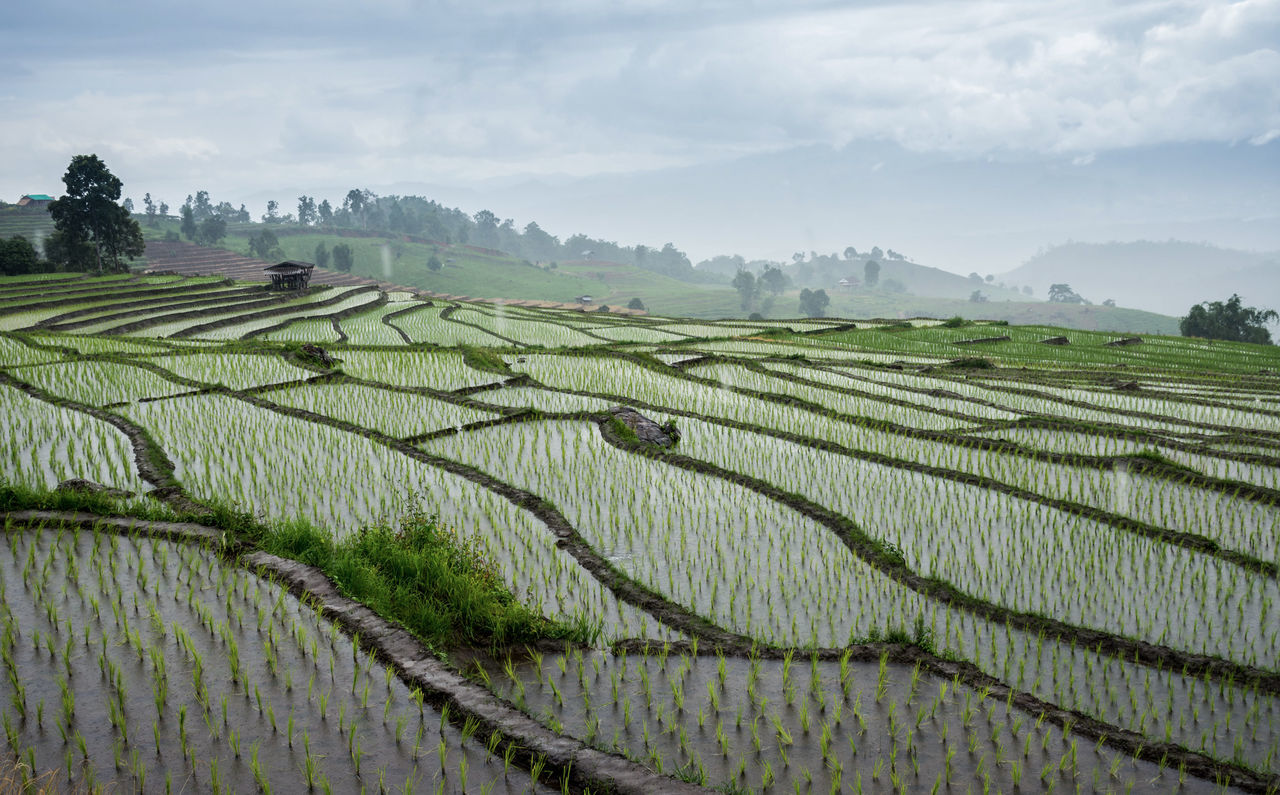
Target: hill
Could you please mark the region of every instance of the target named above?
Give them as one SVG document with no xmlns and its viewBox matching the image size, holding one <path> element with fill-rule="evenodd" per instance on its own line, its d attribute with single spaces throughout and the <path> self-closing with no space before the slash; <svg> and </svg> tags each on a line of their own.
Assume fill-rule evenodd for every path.
<svg viewBox="0 0 1280 795">
<path fill-rule="evenodd" d="M 1272 306 L 1280 304 L 1280 252 L 1261 253 L 1220 248 L 1202 243 L 1137 241 L 1126 243 L 1070 243 L 1049 249 L 1000 277 L 1006 281 L 1029 284 L 1042 296 L 1052 283 L 1067 283 L 1079 294 L 1096 303 L 1109 298 L 1122 305 L 1181 316 L 1194 304 L 1207 300 L 1220 300 L 1238 292 L 1248 303 Z"/>
</svg>

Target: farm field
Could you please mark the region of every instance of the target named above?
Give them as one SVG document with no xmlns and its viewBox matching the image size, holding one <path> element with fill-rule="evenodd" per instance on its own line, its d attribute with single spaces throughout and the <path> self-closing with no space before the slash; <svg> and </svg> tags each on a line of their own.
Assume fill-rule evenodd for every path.
<svg viewBox="0 0 1280 795">
<path fill-rule="evenodd" d="M 329 287 L 288 295 L 218 279 L 58 277 L 0 281 L 0 487 L 7 502 L 0 558 L 0 713 L 17 779 L 87 790 L 575 791 L 884 792 L 963 791 L 1280 792 L 1280 351 L 1273 347 L 1057 328 L 863 319 L 697 320 L 449 301 L 361 287 Z M 463 554 L 481 560 L 493 593 L 512 593 L 541 635 L 433 635 L 407 617 L 413 600 L 365 588 L 371 574 L 318 550 L 367 544 L 371 527 L 400 527 L 403 516 L 431 516 Z M 74 478 L 119 491 L 90 499 L 53 490 Z M 30 507 L 92 509 L 97 515 L 31 511 Z M 623 406 L 656 423 L 636 427 Z M 461 626 L 488 621 L 476 607 Z"/>
</svg>

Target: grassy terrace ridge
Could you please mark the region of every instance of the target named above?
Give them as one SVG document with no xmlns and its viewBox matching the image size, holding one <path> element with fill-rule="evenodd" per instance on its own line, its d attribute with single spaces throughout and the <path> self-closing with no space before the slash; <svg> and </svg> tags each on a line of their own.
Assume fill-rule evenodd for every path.
<svg viewBox="0 0 1280 795">
<path fill-rule="evenodd" d="M 711 787 L 779 792 L 812 787 L 1070 786 L 1200 791 L 1217 783 L 1256 793 L 1280 787 L 1280 349 L 1164 336 L 924 319 L 700 320 L 662 315 L 629 316 L 459 301 L 340 287 L 257 301 L 205 279 L 30 279 L 0 283 L 0 506 L 200 523 L 225 558 L 317 567 L 319 581 L 408 632 L 523 722 L 500 727 L 474 712 L 440 718 L 462 734 L 441 739 L 446 789 L 468 774 L 468 737 L 487 738 L 491 760 L 535 737 L 569 739 L 621 791 L 637 769 Z M 7 566 L 42 572 L 13 580 L 52 594 L 78 569 L 81 545 L 11 532 Z M 406 746 L 391 716 L 410 697 L 388 686 L 386 709 L 342 713 L 342 756 L 366 784 L 355 742 L 380 724 L 393 740 L 367 754 L 396 771 Z M 9 743 L 34 772 L 61 766 L 61 751 L 32 731 L 39 699 L 3 691 Z M 208 704 L 187 706 L 208 719 L 215 767 L 191 765 L 196 782 L 256 781 Z M 524 782 L 598 789 L 602 778 L 573 778 L 571 758 L 511 750 Z M 146 756 L 127 762 L 148 727 L 112 720 L 118 786 L 137 787 Z M 681 434 L 672 448 L 658 447 L 609 411 L 622 404 Z M 34 651 L 58 658 L 65 621 L 42 628 Z M 312 687 L 292 718 L 324 722 L 324 703 Z M 73 477 L 121 491 L 115 495 L 53 489 Z M 30 643 L 14 642 L 12 669 L 28 671 Z M 91 771 L 113 758 L 110 743 L 84 755 Z M 491 786 L 519 789 L 516 779 L 500 774 Z M 62 323 L 111 333 L 61 333 Z M 157 719 L 156 748 L 171 729 Z"/>
</svg>

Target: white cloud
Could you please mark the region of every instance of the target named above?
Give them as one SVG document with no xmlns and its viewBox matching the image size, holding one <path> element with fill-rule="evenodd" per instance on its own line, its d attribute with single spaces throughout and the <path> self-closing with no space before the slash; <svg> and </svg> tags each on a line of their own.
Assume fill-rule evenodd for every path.
<svg viewBox="0 0 1280 795">
<path fill-rule="evenodd" d="M 573 0 L 542 4 L 391 1 L 367 5 L 290 3 L 281 9 L 254 7 L 254 24 L 245 25 L 246 4 L 227 2 L 191 9 L 147 3 L 113 5 L 111 34 L 94 12 L 52 1 L 17 10 L 11 31 L 0 31 L 0 51 L 40 58 L 41 69 L 11 73 L 0 103 L 0 189 L 12 194 L 59 173 L 76 151 L 110 151 L 140 180 L 222 180 L 228 187 L 307 184 L 322 180 L 362 184 L 404 179 L 467 181 L 514 174 L 592 174 L 679 165 L 807 144 L 886 140 L 917 150 L 979 155 L 1003 152 L 1080 155 L 1172 141 L 1271 141 L 1280 125 L 1280 0 L 1213 2 L 1192 0 L 884 3 L 851 7 L 840 3 L 682 3 L 648 0 L 606 5 Z"/>
</svg>

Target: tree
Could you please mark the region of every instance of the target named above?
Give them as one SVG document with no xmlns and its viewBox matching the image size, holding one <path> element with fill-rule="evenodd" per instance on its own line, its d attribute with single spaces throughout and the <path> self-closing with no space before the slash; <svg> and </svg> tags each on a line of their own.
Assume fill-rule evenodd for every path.
<svg viewBox="0 0 1280 795">
<path fill-rule="evenodd" d="M 194 241 L 198 234 L 198 228 L 195 220 L 194 211 L 190 203 L 186 203 L 180 209 L 180 213 L 181 221 L 180 230 L 184 237 L 190 240 Z"/>
<path fill-rule="evenodd" d="M 162 201 L 159 204 L 159 215 L 162 217 L 167 217 L 169 209 L 169 206 L 166 202 Z"/>
<path fill-rule="evenodd" d="M 100 270 L 105 266 L 113 270 L 122 270 L 121 257 L 139 257 L 145 249 L 141 228 L 128 211 L 117 203 L 121 196 L 122 182 L 110 172 L 104 162 L 95 155 L 75 155 L 63 178 L 67 194 L 50 204 L 48 209 L 56 228 L 70 244 L 87 243 L 93 246 L 95 266 Z"/>
<path fill-rule="evenodd" d="M 849 246 L 843 251 L 845 260 L 852 260 L 859 255 L 858 254 L 855 247 Z"/>
<path fill-rule="evenodd" d="M 276 223 L 279 219 L 278 211 L 279 207 L 279 203 L 274 200 L 269 200 L 266 205 L 267 211 L 262 217 L 262 221 L 265 223 Z"/>
<path fill-rule="evenodd" d="M 1110 298 L 1102 301 L 1102 306 L 1114 308 L 1117 305 L 1115 300 Z"/>
<path fill-rule="evenodd" d="M 303 195 L 298 197 L 297 216 L 298 225 L 307 226 L 314 224 L 318 214 L 316 202 L 313 197 Z"/>
<path fill-rule="evenodd" d="M 1061 284 L 1052 284 L 1049 289 L 1048 296 L 1048 301 L 1056 303 L 1079 304 L 1086 303 L 1083 298 L 1072 290 L 1068 284 L 1063 283 Z"/>
<path fill-rule="evenodd" d="M 874 287 L 878 284 L 881 267 L 875 259 L 867 261 L 864 267 L 864 282 L 869 287 Z"/>
<path fill-rule="evenodd" d="M 199 226 L 196 233 L 195 239 L 198 244 L 208 246 L 215 246 L 225 237 L 227 225 L 225 219 L 216 215 L 205 219 Z"/>
<path fill-rule="evenodd" d="M 442 268 L 443 264 L 440 258 L 437 254 L 433 253 L 429 258 L 427 264 L 427 268 L 432 272 L 439 272 Z"/>
<path fill-rule="evenodd" d="M 873 247 L 870 253 L 871 258 L 876 260 L 883 259 L 884 255 L 879 247 Z"/>
<path fill-rule="evenodd" d="M 760 288 L 767 290 L 774 296 L 780 295 L 786 288 L 789 282 L 788 278 L 779 267 L 773 266 L 766 266 L 758 280 Z"/>
<path fill-rule="evenodd" d="M 334 246 L 332 250 L 332 258 L 335 269 L 344 272 L 351 272 L 354 262 L 353 251 L 349 245 L 344 243 L 339 243 Z"/>
<path fill-rule="evenodd" d="M 210 200 L 208 191 L 201 190 L 196 193 L 194 199 L 193 211 L 197 221 L 202 221 L 210 217 L 214 214 L 213 207 Z"/>
<path fill-rule="evenodd" d="M 1280 321 L 1280 314 L 1273 310 L 1242 306 L 1242 298 L 1234 293 L 1227 301 L 1204 302 L 1193 306 L 1186 317 L 1182 318 L 1179 325 L 1182 336 L 1255 343 L 1269 345 L 1274 343 L 1265 325 Z"/>
<path fill-rule="evenodd" d="M 801 290 L 799 298 L 799 310 L 804 314 L 810 317 L 822 317 L 825 313 L 825 309 L 830 303 L 829 298 L 823 289 L 813 290 L 805 288 Z"/>
<path fill-rule="evenodd" d="M 315 263 L 318 268 L 327 268 L 330 258 L 330 253 L 327 249 L 323 241 L 317 244 L 314 253 L 314 259 Z"/>
<path fill-rule="evenodd" d="M 756 281 L 754 275 L 749 271 L 744 269 L 737 272 L 732 281 L 732 285 L 739 294 L 742 309 L 745 311 L 749 309 L 755 297 L 756 289 Z"/>
<path fill-rule="evenodd" d="M 325 226 L 332 226 L 333 218 L 333 209 L 331 204 L 328 199 L 324 199 L 318 206 L 317 210 L 320 223 Z"/>
<path fill-rule="evenodd" d="M 283 255 L 276 236 L 271 230 L 264 230 L 259 234 L 251 234 L 249 238 L 249 252 L 251 256 L 255 256 L 263 260 L 280 259 Z"/>
<path fill-rule="evenodd" d="M 973 303 L 984 303 L 988 301 L 988 297 L 984 295 L 981 290 L 974 290 L 969 297 L 969 301 Z"/>
<path fill-rule="evenodd" d="M 1022 289 L 1023 293 L 1028 296 L 1032 296 L 1034 291 L 1030 285 L 1025 285 Z"/>
<path fill-rule="evenodd" d="M 7 276 L 42 272 L 46 269 L 34 247 L 25 237 L 19 235 L 6 239 L 0 239 L 0 275 Z"/>
<path fill-rule="evenodd" d="M 646 311 L 646 307 L 643 302 L 639 297 L 635 297 L 630 300 L 627 306 L 629 309 L 641 311 Z"/>
</svg>

